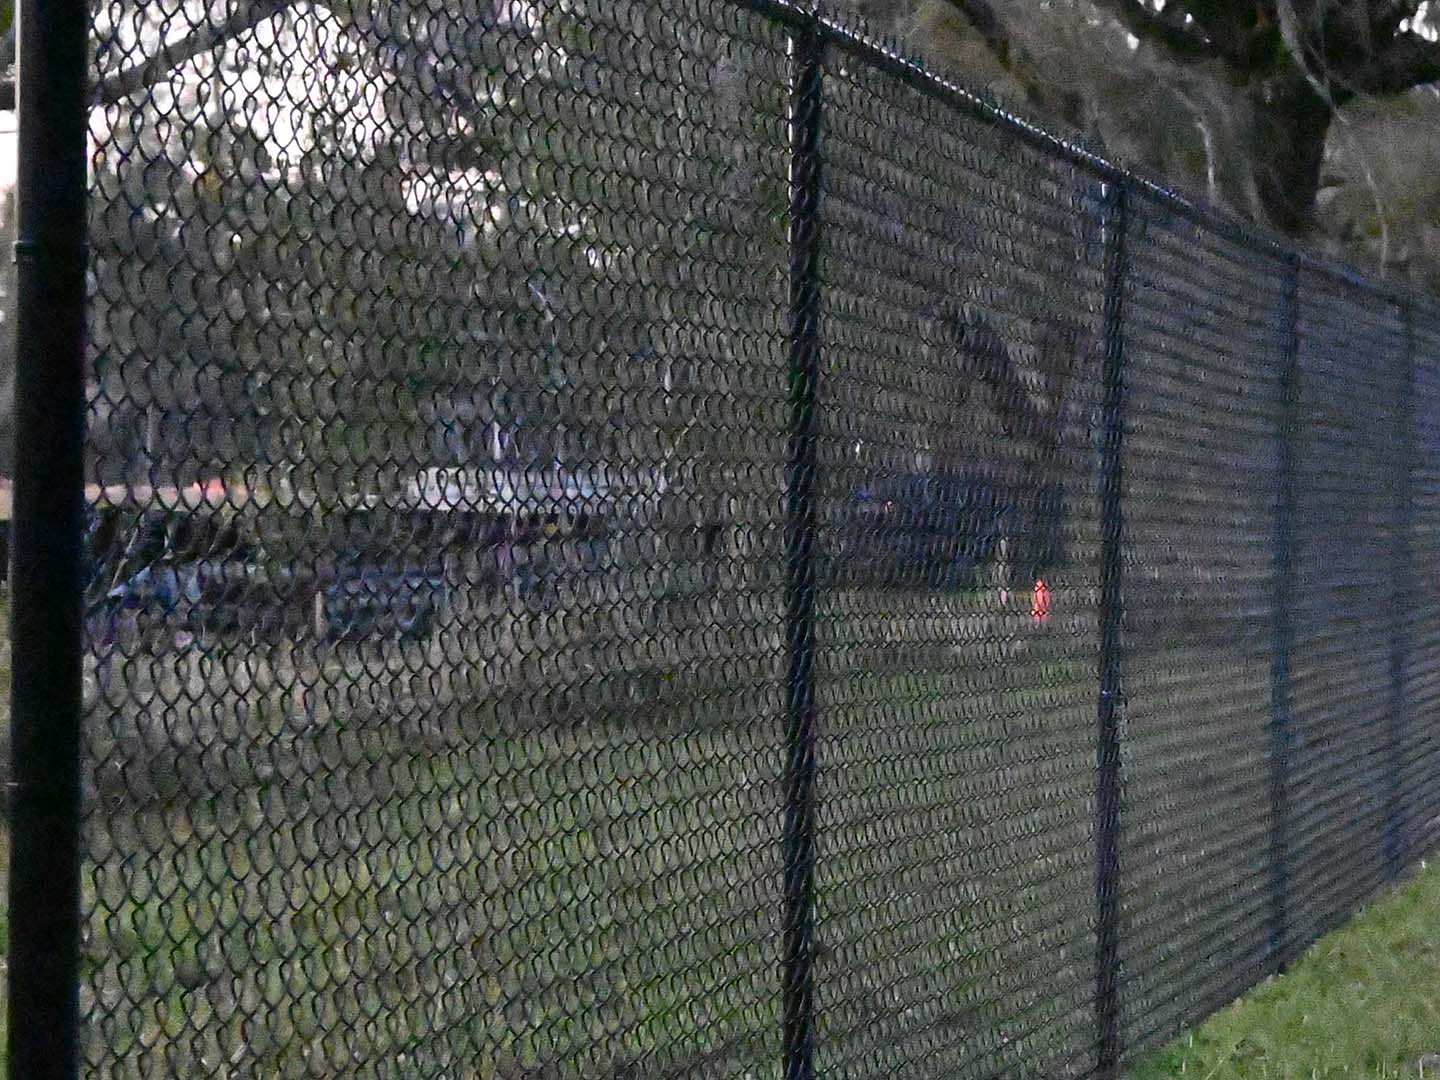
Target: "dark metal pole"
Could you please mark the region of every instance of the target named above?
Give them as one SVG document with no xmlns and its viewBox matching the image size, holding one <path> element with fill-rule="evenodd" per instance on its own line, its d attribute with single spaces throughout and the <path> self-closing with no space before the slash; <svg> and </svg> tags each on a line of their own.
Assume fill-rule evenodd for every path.
<svg viewBox="0 0 1440 1080">
<path fill-rule="evenodd" d="M 1393 439 L 1395 504 L 1392 561 L 1393 572 L 1391 612 L 1390 687 L 1386 733 L 1390 752 L 1385 835 L 1386 871 L 1391 879 L 1397 878 L 1403 869 L 1408 826 L 1404 806 L 1404 767 L 1407 759 L 1406 750 L 1407 707 L 1405 680 L 1409 646 L 1409 608 L 1407 601 L 1411 586 L 1412 558 L 1410 535 L 1413 524 L 1412 470 L 1414 465 L 1414 343 L 1413 310 L 1408 303 L 1401 308 L 1404 340 L 1400 361 Z"/>
<path fill-rule="evenodd" d="M 814 946 L 815 758 L 815 676 L 816 396 L 820 365 L 820 229 L 823 42 L 817 26 L 809 22 L 793 31 L 790 38 L 790 148 L 791 152 L 789 373 L 792 409 L 787 476 L 787 593 L 786 632 L 788 656 L 787 749 L 783 845 L 784 875 L 783 1031 L 786 1080 L 811 1080 L 814 1076 L 814 1006 L 812 968 Z"/>
<path fill-rule="evenodd" d="M 1096 919 L 1095 992 L 1098 1078 L 1117 1077 L 1122 1049 L 1119 1000 L 1119 858 L 1122 785 L 1120 720 L 1123 603 L 1122 580 L 1124 530 L 1122 453 L 1125 423 L 1124 346 L 1124 297 L 1127 269 L 1126 243 L 1127 193 L 1122 183 L 1106 185 L 1104 253 L 1105 289 L 1103 316 L 1103 436 L 1099 500 L 1101 532 L 1099 698 L 1097 735 L 1096 844 Z"/>
<path fill-rule="evenodd" d="M 1292 256 L 1286 260 L 1281 302 L 1283 329 L 1280 381 L 1280 412 L 1277 433 L 1276 515 L 1273 542 L 1273 603 L 1270 741 L 1270 792 L 1271 814 L 1270 845 L 1270 951 L 1276 970 L 1283 971 L 1286 961 L 1288 922 L 1288 775 L 1291 731 L 1295 585 L 1294 528 L 1296 509 L 1295 440 L 1298 415 L 1299 342 L 1298 331 L 1298 260 Z"/>
<path fill-rule="evenodd" d="M 13 521 L 11 867 L 9 885 L 8 1069 L 11 1080 L 71 1080 L 78 1075 L 78 1002 L 81 667 L 81 555 L 83 524 L 84 335 L 88 4 L 83 0 L 21 0 L 19 11 L 16 443 Z"/>
</svg>

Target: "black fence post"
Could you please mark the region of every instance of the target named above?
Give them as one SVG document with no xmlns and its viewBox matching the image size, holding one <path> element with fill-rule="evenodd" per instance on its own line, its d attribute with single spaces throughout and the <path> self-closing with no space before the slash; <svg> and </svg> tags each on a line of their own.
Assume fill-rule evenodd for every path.
<svg viewBox="0 0 1440 1080">
<path fill-rule="evenodd" d="M 9 882 L 8 1071 L 13 1080 L 71 1080 L 78 1075 L 78 965 L 80 928 L 79 859 L 82 644 L 83 438 L 87 164 L 86 154 L 89 8 L 85 0 L 22 0 L 19 9 L 18 161 L 16 438 L 11 609 L 12 668 L 11 867 Z"/>
<path fill-rule="evenodd" d="M 813 993 L 815 809 L 815 673 L 816 395 L 820 364 L 820 286 L 819 282 L 823 41 L 817 25 L 810 20 L 791 32 L 789 97 L 791 176 L 789 229 L 790 275 L 789 373 L 792 409 L 787 474 L 786 552 L 787 556 L 786 638 L 788 655 L 786 797 L 783 840 L 784 914 L 783 1001 L 785 1080 L 811 1080 L 814 1075 L 814 997 Z"/>
<path fill-rule="evenodd" d="M 1119 999 L 1119 866 L 1121 791 L 1121 663 L 1123 607 L 1122 576 L 1124 531 L 1122 451 L 1125 425 L 1124 340 L 1124 295 L 1127 269 L 1126 238 L 1128 212 L 1126 187 L 1121 181 L 1107 183 L 1104 246 L 1105 293 L 1103 315 L 1103 443 L 1101 449 L 1099 502 L 1101 532 L 1099 697 L 1097 737 L 1096 842 L 1096 979 L 1097 1075 L 1103 1079 L 1117 1076 L 1122 1051 Z"/>
<path fill-rule="evenodd" d="M 1270 792 L 1271 814 L 1270 845 L 1270 951 L 1276 972 L 1284 970 L 1288 945 L 1288 777 L 1291 731 L 1292 691 L 1291 676 L 1295 634 L 1293 609 L 1295 598 L 1294 531 L 1296 507 L 1295 441 L 1298 412 L 1299 353 L 1298 312 L 1299 265 L 1296 256 L 1286 258 L 1281 298 L 1283 331 L 1280 377 L 1280 411 L 1277 430 L 1276 515 L 1273 542 L 1273 604 L 1270 739 Z"/>
<path fill-rule="evenodd" d="M 1413 400 L 1414 394 L 1414 334 L 1412 305 L 1404 303 L 1400 312 L 1403 323 L 1403 347 L 1400 357 L 1392 443 L 1394 458 L 1394 531 L 1392 560 L 1390 670 L 1390 689 L 1386 734 L 1390 753 L 1386 812 L 1385 853 L 1387 876 L 1395 880 L 1403 870 L 1408 823 L 1404 805 L 1404 768 L 1406 763 L 1407 707 L 1405 680 L 1409 646 L 1409 608 L 1406 601 L 1411 587 L 1412 559 L 1410 536 L 1413 523 L 1412 471 L 1415 457 Z"/>
</svg>

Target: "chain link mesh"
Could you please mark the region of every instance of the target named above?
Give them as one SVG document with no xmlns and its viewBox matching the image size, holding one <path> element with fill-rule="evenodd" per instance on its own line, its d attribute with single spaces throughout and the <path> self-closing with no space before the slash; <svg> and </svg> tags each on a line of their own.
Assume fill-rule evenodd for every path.
<svg viewBox="0 0 1440 1080">
<path fill-rule="evenodd" d="M 1440 316 L 1295 258 L 1028 129 L 800 6 L 720 0 L 404 0 L 391 4 L 107 0 L 93 7 L 83 965 L 83 1070 L 90 1077 L 1082 1076 L 1167 1037 L 1273 971 L 1435 843 L 1439 613 L 1424 583 L 1435 563 Z"/>
<path fill-rule="evenodd" d="M 1426 585 L 1440 566 L 1440 548 L 1437 544 L 1437 525 L 1440 521 L 1440 455 L 1440 329 L 1440 311 L 1417 307 L 1410 317 L 1410 413 L 1413 430 L 1410 454 L 1408 536 L 1411 546 L 1408 574 L 1400 580 L 1399 609 L 1408 647 L 1401 669 L 1406 705 L 1399 793 L 1403 827 L 1401 857 L 1410 862 L 1431 852 L 1440 838 L 1440 792 L 1432 779 L 1440 765 L 1440 727 L 1417 719 L 1433 715 L 1439 702 L 1436 666 L 1440 659 L 1440 600 Z"/>
<path fill-rule="evenodd" d="M 270 4 L 271 15 L 94 115 L 93 561 L 86 1053 L 90 1076 L 420 1076 L 649 1075 L 778 1058 L 774 982 L 784 656 L 779 595 L 786 426 L 784 33 L 772 23 L 724 5 L 607 3 L 401 5 L 375 10 Z M 153 42 L 205 30 L 194 6 L 106 6 L 96 19 L 102 72 L 162 55 Z"/>
<path fill-rule="evenodd" d="M 816 600 L 819 814 L 817 837 L 817 1071 L 832 1076 L 956 1076 L 975 1070 L 1058 1075 L 1086 1061 L 1092 1033 L 1093 823 L 1098 507 L 1088 432 L 1097 428 L 1102 270 L 1099 183 L 843 53 L 827 69 L 822 218 L 825 352 L 819 392 L 821 544 L 838 569 Z M 1044 627 L 1031 612 L 1035 579 L 1045 580 L 1053 608 Z M 1032 302 L 1042 282 L 1054 299 L 1044 306 Z"/>
<path fill-rule="evenodd" d="M 1272 654 L 1289 646 L 1276 640 L 1276 547 L 1285 357 L 1291 326 L 1286 264 L 1226 239 L 1161 205 L 1140 201 L 1132 217 L 1125 333 L 1128 426 L 1125 451 L 1125 689 L 1121 963 L 1128 1040 L 1142 1042 L 1229 1001 L 1265 968 L 1271 943 L 1271 776 Z"/>
<path fill-rule="evenodd" d="M 1398 512 L 1393 415 L 1400 397 L 1405 353 L 1403 325 L 1394 304 L 1303 273 L 1299 293 L 1299 424 L 1297 428 L 1296 645 L 1294 673 L 1295 723 L 1290 746 L 1292 840 L 1289 852 L 1297 933 L 1308 940 L 1353 907 L 1385 875 L 1386 803 L 1398 777 L 1391 751 L 1391 624 L 1398 613 L 1393 548 Z"/>
</svg>

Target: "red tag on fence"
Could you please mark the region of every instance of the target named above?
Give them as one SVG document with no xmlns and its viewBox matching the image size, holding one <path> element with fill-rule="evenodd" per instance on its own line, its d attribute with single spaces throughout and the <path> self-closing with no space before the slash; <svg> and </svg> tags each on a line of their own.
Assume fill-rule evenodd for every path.
<svg viewBox="0 0 1440 1080">
<path fill-rule="evenodd" d="M 1032 615 L 1035 621 L 1042 625 L 1048 622 L 1051 606 L 1051 597 L 1049 588 L 1043 580 L 1037 580 L 1035 587 L 1032 609 Z"/>
</svg>

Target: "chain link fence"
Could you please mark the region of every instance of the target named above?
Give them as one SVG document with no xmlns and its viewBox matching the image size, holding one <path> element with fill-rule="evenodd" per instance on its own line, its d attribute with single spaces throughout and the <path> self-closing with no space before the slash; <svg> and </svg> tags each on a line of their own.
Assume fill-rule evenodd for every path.
<svg viewBox="0 0 1440 1080">
<path fill-rule="evenodd" d="M 1440 319 L 1434 307 L 1296 254 L 1042 133 L 900 59 L 850 24 L 780 0 L 407 0 L 381 5 L 283 0 L 107 0 L 92 6 L 79 970 L 50 973 L 79 990 L 78 1071 L 90 1078 L 941 1077 L 1104 1076 L 1273 973 L 1436 842 L 1440 623 L 1428 576 L 1440 562 Z"/>
</svg>

